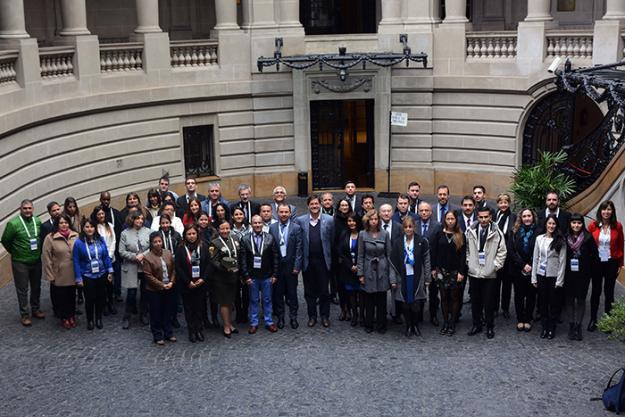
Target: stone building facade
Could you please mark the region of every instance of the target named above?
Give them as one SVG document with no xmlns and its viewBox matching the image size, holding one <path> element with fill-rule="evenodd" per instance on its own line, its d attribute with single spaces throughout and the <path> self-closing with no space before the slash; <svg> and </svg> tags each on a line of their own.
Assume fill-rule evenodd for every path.
<svg viewBox="0 0 625 417">
<path fill-rule="evenodd" d="M 337 187 L 347 178 L 356 178 L 359 187 L 385 191 L 390 160 L 391 190 L 404 190 L 410 180 L 420 181 L 424 193 L 433 193 L 437 184 L 447 183 L 455 195 L 467 194 L 475 182 L 483 183 L 492 195 L 507 188 L 512 171 L 523 162 L 524 131 L 535 106 L 554 91 L 547 68 L 556 56 L 569 57 L 575 67 L 606 63 L 622 59 L 625 0 L 386 0 L 345 2 L 341 0 L 109 0 L 0 0 L 0 230 L 24 198 L 34 199 L 37 211 L 43 213 L 47 201 L 73 196 L 83 205 L 95 202 L 100 191 L 109 189 L 114 196 L 154 187 L 162 173 L 169 172 L 174 188 L 180 190 L 186 172 L 197 172 L 202 193 L 207 181 L 220 180 L 226 195 L 231 197 L 238 183 L 251 183 L 255 196 L 268 196 L 275 184 L 284 184 L 292 195 L 297 191 L 298 172 L 308 173 L 308 190 Z M 269 68 L 260 73 L 255 61 L 274 54 L 276 36 L 284 40 L 283 55 L 334 53 L 342 46 L 349 52 L 402 52 L 399 35 L 406 33 L 411 50 L 428 54 L 428 66 L 352 68 L 346 82 L 362 81 L 348 92 L 336 92 L 342 84 L 333 70 L 315 67 L 305 71 Z M 389 128 L 390 111 L 408 113 L 408 126 Z"/>
</svg>

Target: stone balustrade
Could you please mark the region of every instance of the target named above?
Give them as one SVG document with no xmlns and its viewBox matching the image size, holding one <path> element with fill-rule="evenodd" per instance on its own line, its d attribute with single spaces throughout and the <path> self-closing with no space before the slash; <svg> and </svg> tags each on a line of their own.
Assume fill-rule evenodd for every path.
<svg viewBox="0 0 625 417">
<path fill-rule="evenodd" d="M 132 71 L 143 71 L 143 43 L 124 43 L 122 44 L 105 44 L 100 46 L 100 67 L 102 73 L 129 72 Z"/>
<path fill-rule="evenodd" d="M 515 59 L 517 52 L 517 32 L 507 31 L 505 32 L 468 32 L 466 36 L 466 57 L 468 60 L 475 59 L 481 60 L 482 59 Z"/>
<path fill-rule="evenodd" d="M 7 85 L 16 84 L 17 77 L 16 66 L 18 55 L 18 51 L 0 51 L 0 87 Z"/>
<path fill-rule="evenodd" d="M 171 68 L 178 69 L 192 67 L 204 67 L 218 64 L 218 41 L 207 39 L 209 40 L 185 41 L 171 41 L 170 46 Z"/>
<path fill-rule="evenodd" d="M 47 47 L 45 48 L 40 48 L 40 72 L 42 80 L 56 79 L 68 77 L 74 77 L 74 58 L 75 52 L 74 48 L 62 47 Z"/>
<path fill-rule="evenodd" d="M 552 31 L 546 33 L 547 43 L 547 57 L 550 58 L 560 57 L 574 59 L 591 60 L 593 53 L 593 34 L 588 32 L 570 31 Z"/>
</svg>

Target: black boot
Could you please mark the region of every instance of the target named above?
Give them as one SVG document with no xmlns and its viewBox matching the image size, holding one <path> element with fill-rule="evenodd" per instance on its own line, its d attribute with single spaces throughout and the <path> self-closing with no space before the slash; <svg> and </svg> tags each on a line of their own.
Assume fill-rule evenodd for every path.
<svg viewBox="0 0 625 417">
<path fill-rule="evenodd" d="M 582 329 L 582 324 L 577 322 L 575 332 L 576 340 L 581 341 L 583 340 Z"/>
<path fill-rule="evenodd" d="M 577 328 L 576 324 L 571 322 L 569 325 L 568 338 L 570 340 L 575 340 L 576 338 Z"/>
</svg>

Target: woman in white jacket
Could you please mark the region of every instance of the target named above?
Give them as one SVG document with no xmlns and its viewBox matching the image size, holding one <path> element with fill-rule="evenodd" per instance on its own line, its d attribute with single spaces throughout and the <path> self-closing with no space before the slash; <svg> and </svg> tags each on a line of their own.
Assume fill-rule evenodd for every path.
<svg viewBox="0 0 625 417">
<path fill-rule="evenodd" d="M 104 240 L 108 249 L 108 253 L 112 264 L 115 260 L 116 238 L 113 224 L 106 221 L 106 210 L 101 206 L 97 206 L 92 213 L 92 220 L 97 226 L 97 232 Z M 106 316 L 110 314 L 117 314 L 114 298 L 114 288 L 113 283 L 108 281 L 105 282 L 106 286 L 106 301 L 103 314 Z"/>
<path fill-rule="evenodd" d="M 531 284 L 538 288 L 538 305 L 541 316 L 542 328 L 541 338 L 554 339 L 559 306 L 556 289 L 563 287 L 566 264 L 566 251 L 565 240 L 561 232 L 555 215 L 548 215 L 545 221 L 544 227 L 545 233 L 538 236 L 534 248 Z"/>
</svg>

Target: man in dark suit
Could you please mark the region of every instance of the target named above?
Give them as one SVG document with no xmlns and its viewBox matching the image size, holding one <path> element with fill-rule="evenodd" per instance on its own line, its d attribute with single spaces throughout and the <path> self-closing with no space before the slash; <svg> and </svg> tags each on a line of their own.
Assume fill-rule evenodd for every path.
<svg viewBox="0 0 625 417">
<path fill-rule="evenodd" d="M 251 201 L 251 187 L 246 184 L 241 184 L 238 188 L 239 201 L 235 202 L 230 205 L 230 213 L 233 213 L 235 208 L 239 208 L 243 210 L 249 223 L 251 224 L 252 215 L 253 216 L 260 213 L 260 204 L 255 202 Z"/>
<path fill-rule="evenodd" d="M 221 191 L 221 187 L 219 183 L 215 182 L 208 183 L 208 197 L 203 201 L 201 201 L 201 210 L 207 213 L 213 220 L 216 216 L 214 212 L 215 206 L 219 203 L 225 205 L 227 210 L 229 210 L 229 202 L 222 196 Z"/>
<path fill-rule="evenodd" d="M 356 193 L 356 186 L 354 182 L 350 180 L 347 180 L 344 187 L 345 194 L 344 198 L 348 200 L 351 206 L 354 213 L 356 213 L 361 205 L 358 200 Z"/>
<path fill-rule="evenodd" d="M 409 211 L 410 205 L 410 197 L 406 194 L 400 194 L 397 198 L 396 208 L 392 220 L 401 224 L 406 216 L 410 216 L 416 221 L 418 217 L 417 215 Z"/>
<path fill-rule="evenodd" d="M 472 190 L 473 198 L 475 202 L 475 210 L 476 212 L 480 209 L 487 206 L 487 199 L 486 190 L 485 186 L 481 185 L 475 185 Z M 494 207 L 490 207 L 491 213 L 492 218 L 495 219 L 496 212 Z"/>
<path fill-rule="evenodd" d="M 41 224 L 40 231 L 41 241 L 43 242 L 46 236 L 52 232 L 55 228 L 62 211 L 62 207 L 56 201 L 52 201 L 47 204 L 47 210 L 49 214 L 50 219 L 46 221 Z"/>
<path fill-rule="evenodd" d="M 420 184 L 415 181 L 411 181 L 408 186 L 407 192 L 409 199 L 409 211 L 417 216 L 418 214 L 418 207 L 421 201 L 419 197 L 420 195 Z"/>
<path fill-rule="evenodd" d="M 439 185 L 437 188 L 437 203 L 433 210 L 434 220 L 443 224 L 445 215 L 447 212 L 457 210 L 457 207 L 453 206 L 449 201 L 449 195 L 450 193 L 448 185 Z"/>
<path fill-rule="evenodd" d="M 419 206 L 419 218 L 416 223 L 415 228 L 415 232 L 428 240 L 430 247 L 433 247 L 433 243 L 436 236 L 442 229 L 442 227 L 440 223 L 434 220 L 431 205 L 426 202 L 422 202 Z M 435 326 L 439 325 L 437 314 L 440 303 L 438 296 L 438 287 L 436 281 L 433 279 L 428 288 L 430 322 Z"/>
<path fill-rule="evenodd" d="M 317 322 L 317 304 L 319 304 L 319 313 L 324 327 L 330 327 L 329 315 L 330 311 L 329 281 L 332 262 L 332 246 L 334 238 L 334 222 L 332 217 L 321 213 L 321 204 L 318 195 L 312 195 L 307 198 L 308 213 L 298 217 L 296 221 L 302 229 L 303 243 L 303 267 L 304 291 L 309 319 L 308 326 L 313 327 Z"/>
<path fill-rule="evenodd" d="M 241 276 L 248 286 L 250 291 L 249 314 L 250 326 L 248 330 L 250 334 L 256 333 L 259 323 L 259 304 L 260 300 L 259 293 L 262 294 L 263 314 L 266 329 L 273 333 L 277 331 L 277 326 L 273 323 L 272 314 L 272 285 L 276 282 L 279 262 L 278 248 L 271 234 L 262 232 L 263 222 L 259 215 L 253 215 L 252 220 L 252 233 L 243 237 L 240 243 L 240 260 Z"/>
<path fill-rule="evenodd" d="M 560 230 L 565 230 L 567 229 L 570 216 L 569 212 L 560 208 L 559 203 L 559 194 L 555 191 L 551 191 L 546 194 L 545 201 L 545 207 L 539 210 L 537 214 L 538 216 L 537 235 L 544 233 L 544 224 L 548 215 L 552 214 L 557 217 Z"/>
<path fill-rule="evenodd" d="M 195 177 L 187 176 L 185 180 L 186 193 L 178 198 L 176 202 L 177 208 L 176 213 L 177 217 L 182 219 L 184 214 L 188 207 L 188 203 L 191 198 L 197 198 L 201 202 L 206 201 L 206 196 L 197 193 L 197 183 Z"/>
<path fill-rule="evenodd" d="M 278 209 L 279 205 L 283 203 L 288 205 L 290 208 L 292 217 L 296 216 L 296 212 L 297 210 L 295 206 L 291 204 L 286 203 L 287 192 L 285 186 L 276 186 L 272 191 L 273 204 L 271 204 L 272 208 L 272 216 L 275 220 L 279 219 Z"/>
<path fill-rule="evenodd" d="M 393 207 L 389 204 L 382 204 L 379 209 L 380 225 L 381 229 L 390 234 L 391 244 L 393 248 L 397 243 L 397 241 L 403 239 L 403 225 L 393 220 Z M 390 313 L 392 320 L 395 324 L 402 324 L 401 316 L 402 310 L 402 306 L 401 302 L 395 301 L 391 303 Z"/>
<path fill-rule="evenodd" d="M 361 219 L 368 211 L 374 209 L 375 207 L 375 199 L 373 195 L 369 194 L 366 194 L 361 197 L 360 202 L 360 206 L 357 210 L 356 212 L 357 216 Z"/>
<path fill-rule="evenodd" d="M 475 207 L 475 202 L 473 198 L 469 195 L 465 195 L 461 203 L 461 208 L 457 212 L 457 216 L 459 228 L 464 232 L 476 221 L 477 221 L 477 217 Z"/>
<path fill-rule="evenodd" d="M 271 225 L 269 231 L 278 246 L 280 259 L 277 280 L 273 288 L 273 303 L 274 311 L 277 317 L 277 327 L 281 330 L 284 326 L 285 298 L 289 309 L 290 324 L 293 329 L 297 329 L 299 325 L 297 320 L 298 308 L 297 288 L 298 280 L 298 275 L 302 268 L 303 254 L 302 229 L 298 224 L 291 220 L 292 214 L 290 206 L 285 203 L 278 204 L 278 222 Z"/>
<path fill-rule="evenodd" d="M 321 211 L 322 213 L 327 215 L 334 216 L 334 199 L 333 194 L 329 192 L 324 192 L 326 193 L 321 194 L 321 206 L 322 204 Z"/>
</svg>

